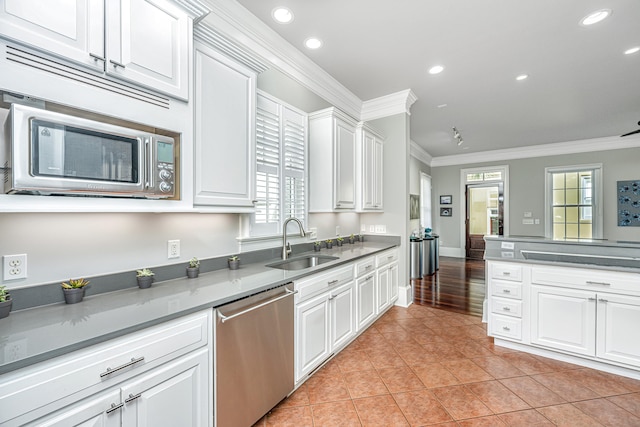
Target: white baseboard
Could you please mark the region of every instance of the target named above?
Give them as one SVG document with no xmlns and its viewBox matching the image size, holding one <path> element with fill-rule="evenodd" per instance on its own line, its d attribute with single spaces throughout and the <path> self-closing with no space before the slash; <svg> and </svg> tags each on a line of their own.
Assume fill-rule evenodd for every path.
<svg viewBox="0 0 640 427">
<path fill-rule="evenodd" d="M 400 286 L 398 292 L 398 298 L 394 305 L 400 306 L 406 308 L 410 306 L 413 302 L 413 294 L 412 285 L 406 286 Z"/>
</svg>

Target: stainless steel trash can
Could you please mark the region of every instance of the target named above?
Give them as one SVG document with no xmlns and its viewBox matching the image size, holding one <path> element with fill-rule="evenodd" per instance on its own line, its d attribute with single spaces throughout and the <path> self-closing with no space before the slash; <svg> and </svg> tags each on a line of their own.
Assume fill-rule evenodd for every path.
<svg viewBox="0 0 640 427">
<path fill-rule="evenodd" d="M 435 270 L 439 270 L 439 235 L 437 234 L 432 234 L 432 237 L 434 237 L 434 247 L 433 245 L 434 251 L 434 260 Z"/>
<path fill-rule="evenodd" d="M 410 279 L 417 279 L 421 278 L 421 251 L 422 239 L 418 238 L 411 238 L 410 243 Z"/>
<path fill-rule="evenodd" d="M 421 249 L 422 249 L 421 259 L 422 263 L 422 268 L 421 273 L 423 277 L 433 275 L 435 271 L 434 249 L 433 244 L 435 240 L 432 236 L 425 236 L 422 241 Z"/>
</svg>

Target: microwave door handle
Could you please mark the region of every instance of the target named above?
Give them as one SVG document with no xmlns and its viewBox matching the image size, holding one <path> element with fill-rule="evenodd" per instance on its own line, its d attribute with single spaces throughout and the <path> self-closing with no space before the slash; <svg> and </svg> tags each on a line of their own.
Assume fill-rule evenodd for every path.
<svg viewBox="0 0 640 427">
<path fill-rule="evenodd" d="M 149 138 L 145 138 L 145 189 L 153 188 L 154 184 L 153 183 L 152 156 L 152 146 L 151 142 Z"/>
</svg>

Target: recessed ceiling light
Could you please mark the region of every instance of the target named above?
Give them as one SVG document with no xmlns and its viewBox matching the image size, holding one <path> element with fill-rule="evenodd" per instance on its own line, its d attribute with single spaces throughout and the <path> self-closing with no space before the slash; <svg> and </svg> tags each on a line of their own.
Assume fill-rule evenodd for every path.
<svg viewBox="0 0 640 427">
<path fill-rule="evenodd" d="M 294 17 L 293 14 L 290 9 L 289 9 L 285 7 L 278 7 L 274 9 L 273 8 L 272 15 L 273 19 L 280 23 L 286 24 L 292 22 Z"/>
<path fill-rule="evenodd" d="M 522 75 L 518 75 L 516 78 L 517 81 L 521 81 L 527 79 L 529 76 L 526 74 L 520 74 Z"/>
<path fill-rule="evenodd" d="M 601 9 L 590 14 L 585 17 L 580 21 L 581 25 L 585 26 L 589 26 L 597 23 L 601 21 L 610 16 L 612 12 L 611 9 Z"/>
<path fill-rule="evenodd" d="M 624 54 L 629 55 L 636 53 L 640 51 L 640 47 L 634 47 L 625 51 Z"/>
<path fill-rule="evenodd" d="M 444 67 L 440 65 L 436 65 L 436 66 L 431 67 L 428 72 L 431 74 L 437 74 L 441 73 L 444 69 Z"/>
<path fill-rule="evenodd" d="M 323 43 L 321 42 L 323 41 L 318 38 L 314 37 L 310 37 L 305 40 L 304 45 L 309 49 L 313 49 L 313 50 L 317 49 L 321 47 Z"/>
</svg>

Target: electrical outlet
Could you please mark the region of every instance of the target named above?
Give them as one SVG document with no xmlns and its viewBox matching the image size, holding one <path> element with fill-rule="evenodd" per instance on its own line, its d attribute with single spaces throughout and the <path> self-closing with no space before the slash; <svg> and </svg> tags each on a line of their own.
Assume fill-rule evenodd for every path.
<svg viewBox="0 0 640 427">
<path fill-rule="evenodd" d="M 168 243 L 168 259 L 177 258 L 181 257 L 180 256 L 180 240 L 169 240 Z"/>
<path fill-rule="evenodd" d="M 336 236 L 340 236 L 341 231 L 341 227 L 340 226 L 336 226 Z"/>
<path fill-rule="evenodd" d="M 317 238 L 317 228 L 309 228 L 307 232 L 307 234 L 310 240 L 316 240 Z"/>
<path fill-rule="evenodd" d="M 23 279 L 27 278 L 27 254 L 19 254 L 17 255 L 7 255 L 3 256 L 3 280 L 5 281 L 19 279 Z"/>
</svg>

